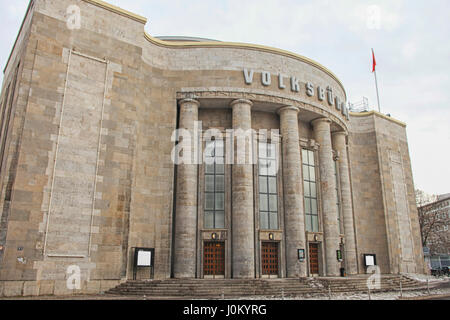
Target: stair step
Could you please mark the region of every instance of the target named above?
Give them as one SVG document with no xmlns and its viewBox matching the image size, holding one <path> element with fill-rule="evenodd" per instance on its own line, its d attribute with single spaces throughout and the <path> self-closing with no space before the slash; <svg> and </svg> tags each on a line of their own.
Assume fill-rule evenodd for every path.
<svg viewBox="0 0 450 320">
<path fill-rule="evenodd" d="M 107 294 L 138 296 L 185 297 L 217 297 L 224 296 L 228 297 L 251 296 L 267 296 L 271 297 L 292 296 L 306 294 L 327 294 L 329 289 L 333 293 L 356 292 L 368 292 L 367 281 L 368 277 L 359 277 L 357 278 L 322 278 L 282 279 L 252 279 L 248 280 L 234 279 L 178 279 L 156 280 L 149 281 L 141 280 L 136 280 L 128 281 L 108 291 Z M 404 289 L 414 289 L 423 287 L 424 284 L 406 277 L 392 276 L 383 276 L 380 281 L 381 288 L 371 292 L 398 291 L 400 286 L 400 280 Z"/>
</svg>

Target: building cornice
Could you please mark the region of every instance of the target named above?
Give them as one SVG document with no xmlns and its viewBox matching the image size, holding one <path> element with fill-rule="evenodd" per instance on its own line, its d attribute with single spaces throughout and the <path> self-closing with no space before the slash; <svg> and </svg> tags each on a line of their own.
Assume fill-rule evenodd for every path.
<svg viewBox="0 0 450 320">
<path fill-rule="evenodd" d="M 400 121 L 388 116 L 373 110 L 373 111 L 364 112 L 356 113 L 350 112 L 350 116 L 355 117 L 365 117 L 374 115 L 380 117 L 384 119 L 395 123 L 403 127 L 404 127 L 408 126 L 404 122 Z"/>
<path fill-rule="evenodd" d="M 319 63 L 311 59 L 295 53 L 280 49 L 262 45 L 243 43 L 228 42 L 208 41 L 193 42 L 193 41 L 180 42 L 176 41 L 166 41 L 155 38 L 144 32 L 144 38 L 151 43 L 161 47 L 177 49 L 202 48 L 226 48 L 251 50 L 279 55 L 291 58 L 300 61 L 316 68 L 322 71 L 335 80 L 344 92 L 345 99 L 347 99 L 347 95 L 343 84 L 333 72 Z M 149 21 L 144 17 L 133 13 L 101 0 L 81 0 L 85 2 L 131 19 L 145 25 Z"/>
<path fill-rule="evenodd" d="M 99 7 L 115 13 L 131 19 L 141 23 L 146 24 L 148 20 L 146 18 L 128 11 L 116 6 L 100 0 L 83 0 L 83 1 Z"/>
<path fill-rule="evenodd" d="M 317 62 L 311 59 L 295 53 L 280 49 L 262 45 L 244 43 L 212 41 L 197 42 L 187 41 L 183 42 L 165 41 L 153 37 L 145 32 L 145 39 L 155 45 L 162 47 L 175 49 L 204 48 L 220 48 L 243 49 L 264 52 L 288 57 L 310 65 L 322 71 L 335 80 L 339 85 L 343 91 L 346 99 L 348 98 L 344 87 L 342 83 L 334 73 L 324 66 Z"/>
</svg>

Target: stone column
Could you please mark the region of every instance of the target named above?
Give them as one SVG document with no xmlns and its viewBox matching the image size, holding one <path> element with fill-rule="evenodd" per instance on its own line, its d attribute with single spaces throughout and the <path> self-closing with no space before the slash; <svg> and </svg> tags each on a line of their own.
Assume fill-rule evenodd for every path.
<svg viewBox="0 0 450 320">
<path fill-rule="evenodd" d="M 357 274 L 357 262 L 355 238 L 352 204 L 349 171 L 348 158 L 346 140 L 347 135 L 344 131 L 332 133 L 332 137 L 334 149 L 338 152 L 339 156 L 338 164 L 339 166 L 339 176 L 341 191 L 343 217 L 345 237 L 345 244 L 346 274 Z"/>
<path fill-rule="evenodd" d="M 323 224 L 326 265 L 326 274 L 329 276 L 338 276 L 340 275 L 336 252 L 339 248 L 340 243 L 338 222 L 336 198 L 336 188 L 335 171 L 332 147 L 330 125 L 331 121 L 326 118 L 321 118 L 313 121 L 312 124 L 314 128 L 314 134 L 315 140 L 320 144 L 319 153 L 320 181 L 322 204 L 322 220 Z"/>
<path fill-rule="evenodd" d="M 197 135 L 194 132 L 194 124 L 198 119 L 198 109 L 200 105 L 198 101 L 191 99 L 185 99 L 180 102 L 180 119 L 179 128 L 188 130 L 191 134 L 192 164 L 178 164 L 177 173 L 176 206 L 175 226 L 174 261 L 174 278 L 196 278 L 196 242 L 197 220 L 197 189 L 198 165 L 194 163 L 194 139 Z"/>
<path fill-rule="evenodd" d="M 298 258 L 298 249 L 306 249 L 304 211 L 302 194 L 303 195 L 299 138 L 298 116 L 299 108 L 292 106 L 288 106 L 279 109 L 282 140 L 283 168 L 284 203 L 286 250 L 287 277 L 303 277 L 307 276 L 307 266 L 305 262 L 300 262 Z"/>
<path fill-rule="evenodd" d="M 246 160 L 245 164 L 238 164 L 236 148 L 239 144 L 235 134 L 235 142 L 234 163 L 232 169 L 232 256 L 233 278 L 255 278 L 254 226 L 254 200 L 253 177 L 253 167 L 248 156 L 250 152 L 250 148 L 253 148 L 252 141 L 252 136 L 245 140 L 246 153 Z M 251 108 L 253 104 L 250 100 L 239 99 L 232 102 L 231 106 L 233 110 L 232 120 L 234 133 L 239 129 L 246 131 L 251 129 Z"/>
</svg>

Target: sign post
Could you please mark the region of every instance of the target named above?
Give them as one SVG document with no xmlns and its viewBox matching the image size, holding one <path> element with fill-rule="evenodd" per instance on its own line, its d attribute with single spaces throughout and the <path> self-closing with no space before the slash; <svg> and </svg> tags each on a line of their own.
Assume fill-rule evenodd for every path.
<svg viewBox="0 0 450 320">
<path fill-rule="evenodd" d="M 145 267 L 146 268 L 150 268 L 150 279 L 152 279 L 154 274 L 154 255 L 155 249 L 153 248 L 134 248 L 134 257 L 133 276 L 133 280 L 136 280 L 136 277 L 137 269 Z"/>
</svg>

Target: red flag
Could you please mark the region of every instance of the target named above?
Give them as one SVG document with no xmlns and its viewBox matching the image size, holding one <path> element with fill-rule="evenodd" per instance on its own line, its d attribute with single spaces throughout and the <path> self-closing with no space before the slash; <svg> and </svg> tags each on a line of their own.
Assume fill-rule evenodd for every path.
<svg viewBox="0 0 450 320">
<path fill-rule="evenodd" d="M 372 48 L 373 63 L 373 68 L 372 72 L 375 72 L 376 66 L 376 61 L 373 49 Z"/>
</svg>

